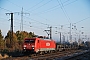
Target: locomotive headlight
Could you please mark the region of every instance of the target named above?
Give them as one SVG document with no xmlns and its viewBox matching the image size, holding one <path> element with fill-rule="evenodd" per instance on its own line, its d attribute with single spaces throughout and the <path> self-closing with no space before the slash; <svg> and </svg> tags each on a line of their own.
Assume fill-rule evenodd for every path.
<svg viewBox="0 0 90 60">
<path fill-rule="evenodd" d="M 26 47 L 26 45 L 23 46 Z"/>
<path fill-rule="evenodd" d="M 31 46 L 34 47 L 34 45 Z"/>
<path fill-rule="evenodd" d="M 34 49 L 34 48 L 33 47 L 33 49 Z"/>
<path fill-rule="evenodd" d="M 25 50 L 25 47 L 24 48 Z"/>
</svg>

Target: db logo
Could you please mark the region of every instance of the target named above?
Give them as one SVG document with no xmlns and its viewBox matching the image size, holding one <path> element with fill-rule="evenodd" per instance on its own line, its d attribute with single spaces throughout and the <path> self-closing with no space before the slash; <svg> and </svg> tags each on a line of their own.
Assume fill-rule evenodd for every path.
<svg viewBox="0 0 90 60">
<path fill-rule="evenodd" d="M 46 46 L 50 46 L 50 43 L 48 42 L 47 41 Z"/>
</svg>

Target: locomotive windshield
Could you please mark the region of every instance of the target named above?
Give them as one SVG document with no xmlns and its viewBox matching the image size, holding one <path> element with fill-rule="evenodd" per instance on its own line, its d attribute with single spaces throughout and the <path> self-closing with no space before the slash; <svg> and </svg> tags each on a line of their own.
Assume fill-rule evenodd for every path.
<svg viewBox="0 0 90 60">
<path fill-rule="evenodd" d="M 35 43 L 35 40 L 31 40 L 27 39 L 29 40 L 25 40 L 25 43 Z"/>
</svg>

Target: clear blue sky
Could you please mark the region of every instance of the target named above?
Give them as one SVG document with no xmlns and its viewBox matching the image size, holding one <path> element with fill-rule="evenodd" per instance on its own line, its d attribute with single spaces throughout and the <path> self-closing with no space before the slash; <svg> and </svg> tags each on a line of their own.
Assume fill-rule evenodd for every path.
<svg viewBox="0 0 90 60">
<path fill-rule="evenodd" d="M 35 32 L 35 34 L 39 35 L 43 35 L 47 36 L 46 32 L 42 32 L 46 29 L 49 29 L 46 27 L 51 26 L 53 27 L 52 29 L 53 39 L 59 39 L 59 34 L 55 34 L 55 31 L 58 30 L 58 28 L 60 28 L 62 24 L 63 26 L 63 28 L 61 30 L 62 34 L 68 33 L 70 29 L 68 27 L 70 26 L 70 22 L 71 24 L 76 26 L 77 30 L 76 32 L 79 33 L 79 31 L 83 31 L 84 33 L 84 35 L 89 35 L 90 37 L 90 25 L 89 27 L 90 23 L 90 0 L 0 0 L 0 29 L 2 30 L 2 34 L 5 36 L 8 31 L 9 29 L 10 31 L 10 16 L 5 14 L 5 13 L 9 13 L 13 12 L 14 14 L 14 32 L 17 32 L 15 31 L 20 30 L 21 17 L 20 13 L 19 15 L 16 13 L 14 12 L 21 12 L 22 6 L 23 8 L 24 13 L 30 13 L 30 15 L 24 15 L 23 19 L 24 21 L 23 30 L 30 32 L 31 30 L 31 32 Z M 75 33 L 75 29 L 72 30 L 72 34 L 74 35 Z M 82 30 L 81 27 L 84 27 Z M 59 27 L 56 29 L 55 27 Z M 73 28 L 73 26 L 71 27 Z M 77 24 L 74 24 L 75 23 Z M 30 27 L 31 26 L 33 27 Z"/>
</svg>

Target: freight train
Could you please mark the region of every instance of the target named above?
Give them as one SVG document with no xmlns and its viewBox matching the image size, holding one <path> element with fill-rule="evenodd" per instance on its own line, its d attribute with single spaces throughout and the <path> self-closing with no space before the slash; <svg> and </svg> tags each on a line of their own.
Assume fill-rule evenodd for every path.
<svg viewBox="0 0 90 60">
<path fill-rule="evenodd" d="M 24 41 L 23 48 L 23 52 L 29 52 L 33 53 L 31 52 L 36 53 L 40 53 L 40 54 L 52 52 L 65 50 L 64 49 L 67 47 L 65 47 L 61 45 L 57 45 L 55 41 L 50 39 L 46 39 L 35 37 L 37 38 L 25 38 Z M 69 48 L 67 48 L 67 49 L 68 49 Z"/>
</svg>

